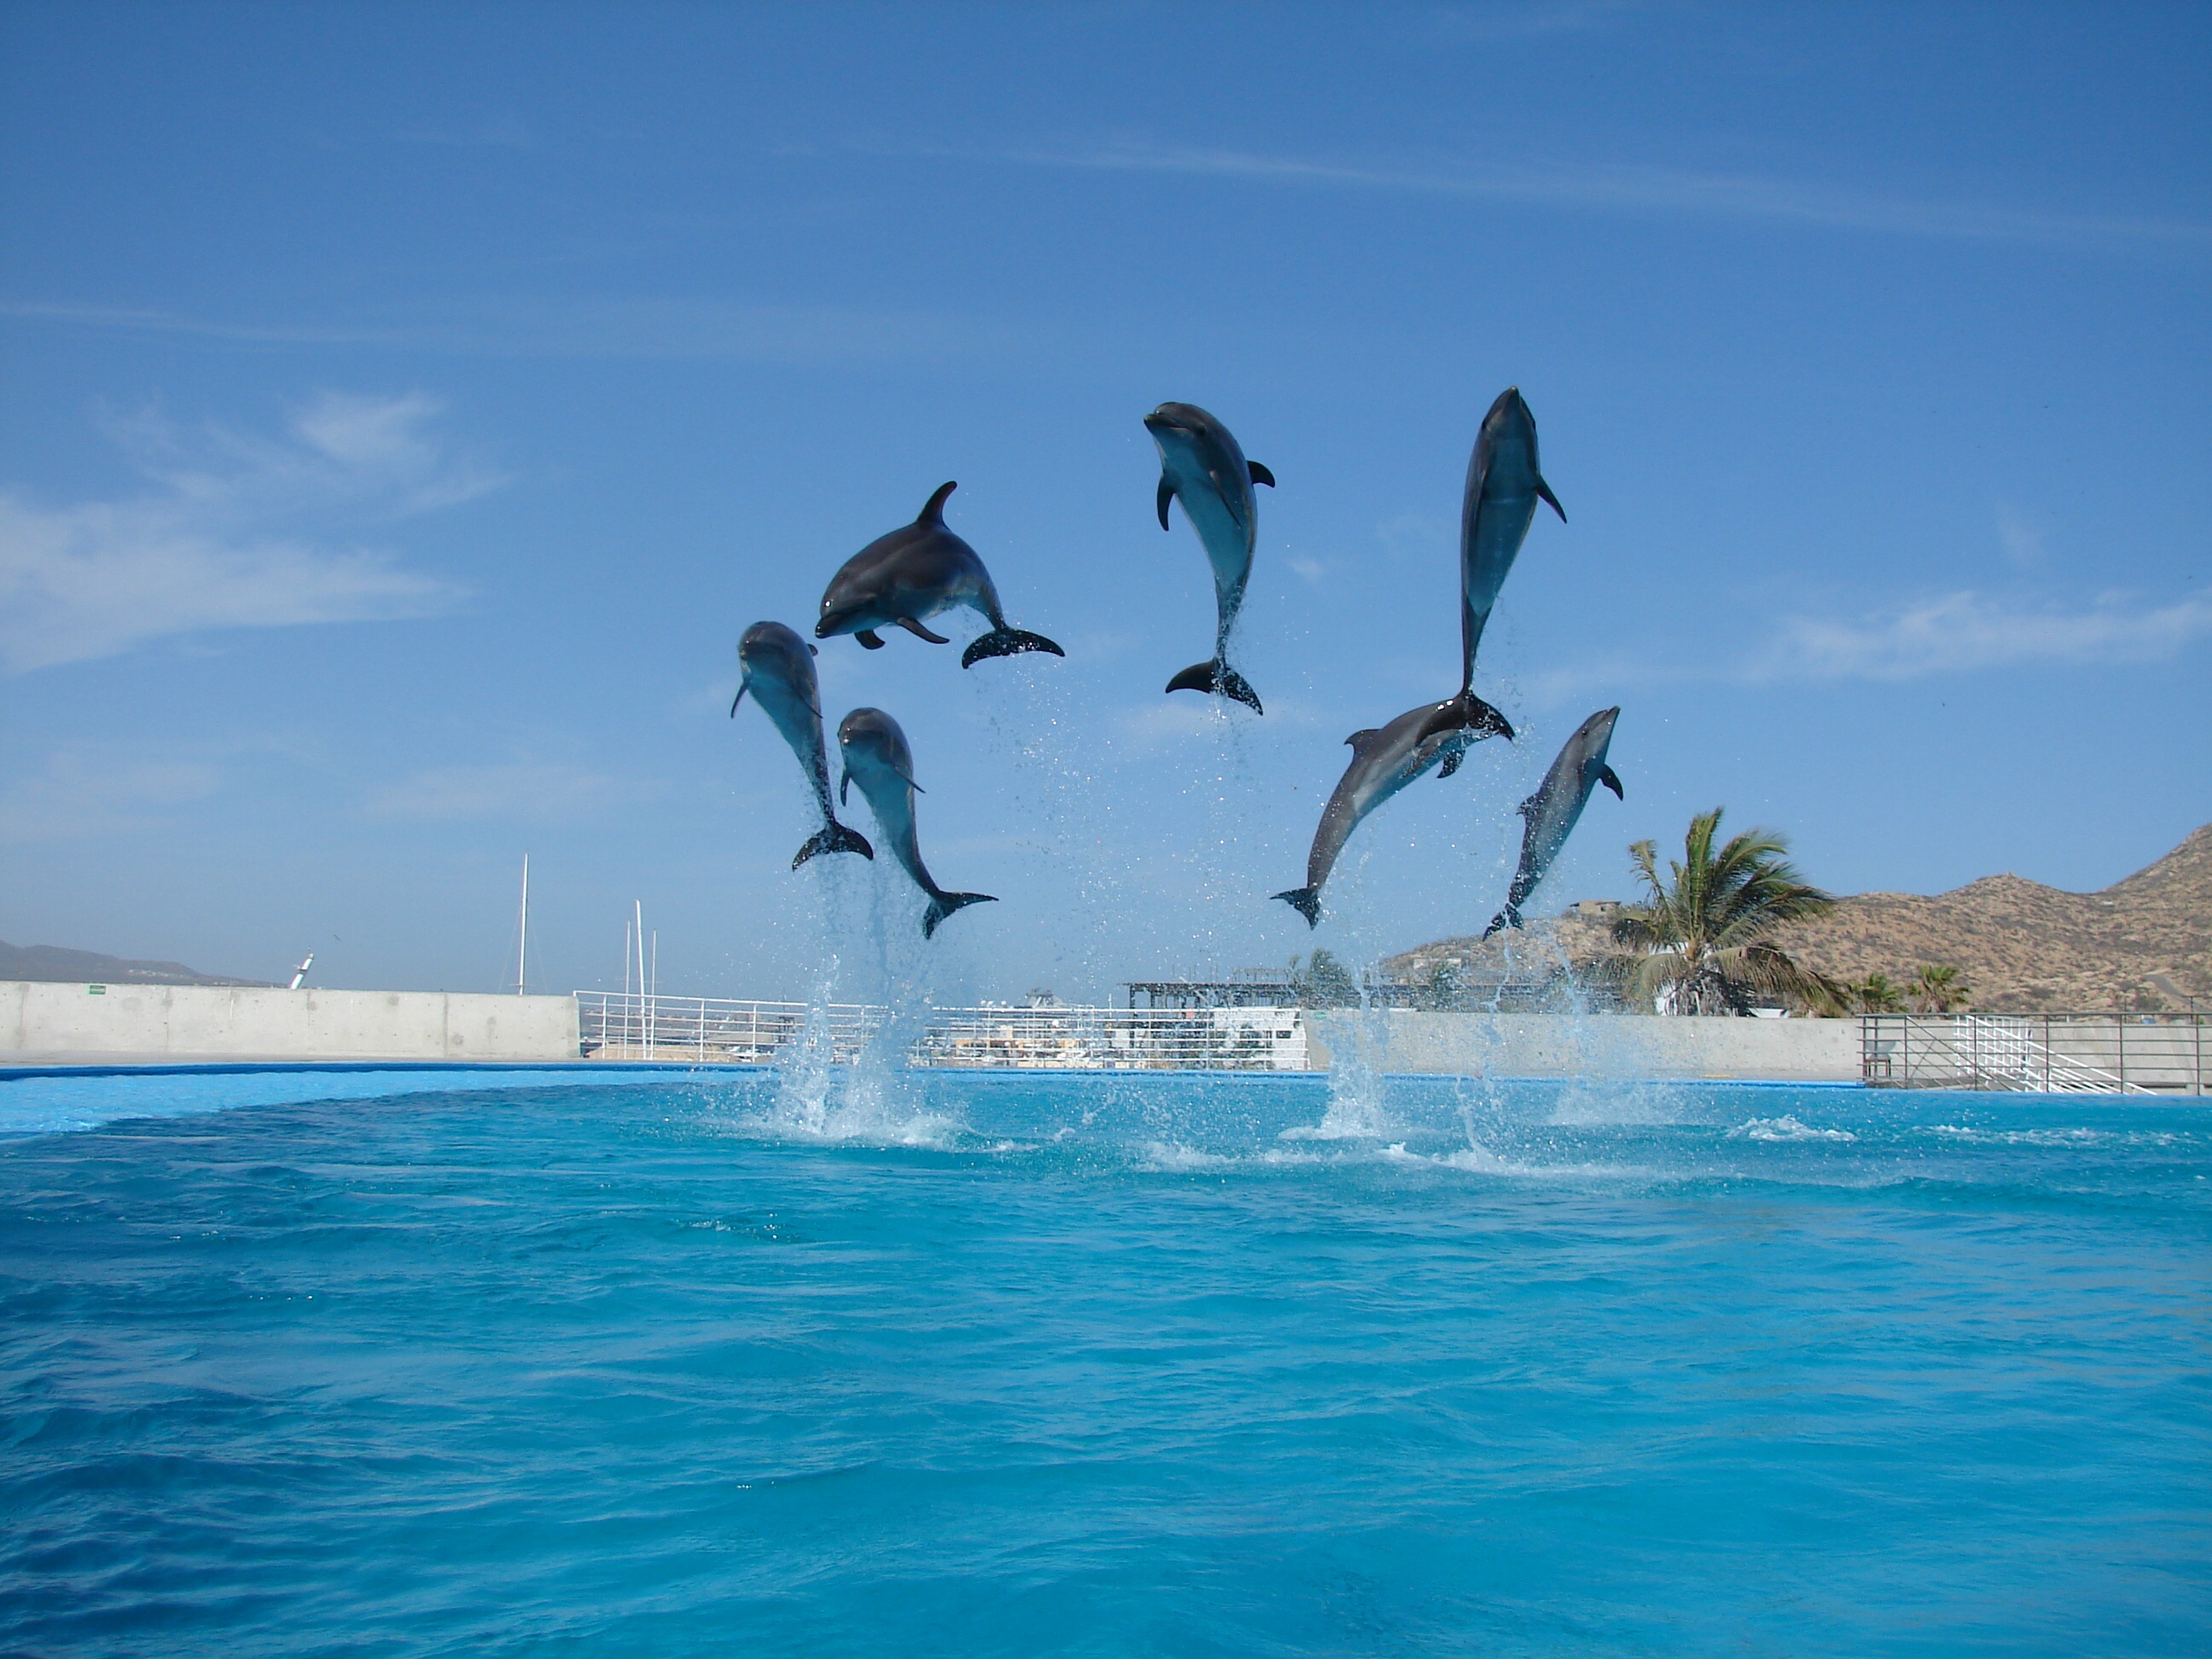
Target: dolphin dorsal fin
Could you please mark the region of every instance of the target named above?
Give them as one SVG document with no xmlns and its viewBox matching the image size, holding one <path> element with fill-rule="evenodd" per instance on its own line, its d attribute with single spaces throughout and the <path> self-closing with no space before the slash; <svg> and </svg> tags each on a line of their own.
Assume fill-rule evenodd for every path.
<svg viewBox="0 0 2212 1659">
<path fill-rule="evenodd" d="M 1540 795 L 1540 792 L 1532 794 L 1519 804 L 1516 810 L 1518 814 L 1525 817 L 1531 817 L 1536 811 L 1539 805 Z"/>
<path fill-rule="evenodd" d="M 957 488 L 957 481 L 947 481 L 936 489 L 927 501 L 915 520 L 916 525 L 941 525 L 943 521 L 943 508 L 947 499 Z"/>
<path fill-rule="evenodd" d="M 1269 469 L 1261 463 L 1248 460 L 1248 471 L 1252 484 L 1275 487 L 1276 480 Z"/>
<path fill-rule="evenodd" d="M 1356 757 L 1363 752 L 1382 737 L 1382 732 L 1377 728 L 1364 728 L 1351 734 L 1343 741 L 1354 748 Z"/>
</svg>

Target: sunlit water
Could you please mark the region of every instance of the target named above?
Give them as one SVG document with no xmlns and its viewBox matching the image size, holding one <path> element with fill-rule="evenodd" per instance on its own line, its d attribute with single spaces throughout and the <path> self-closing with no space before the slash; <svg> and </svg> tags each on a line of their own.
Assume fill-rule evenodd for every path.
<svg viewBox="0 0 2212 1659">
<path fill-rule="evenodd" d="M 1761 1088 L 1571 1087 L 1386 1079 L 1352 1127 L 1316 1079 L 1001 1075 L 595 1079 L 441 1073 L 0 1082 L 0 1127 L 55 1130 L 0 1141 L 0 1262 L 5 1395 L 0 1650 L 43 1654 L 2116 1654 L 2203 1652 L 2212 1622 L 2211 1121 L 2190 1105 Z"/>
</svg>

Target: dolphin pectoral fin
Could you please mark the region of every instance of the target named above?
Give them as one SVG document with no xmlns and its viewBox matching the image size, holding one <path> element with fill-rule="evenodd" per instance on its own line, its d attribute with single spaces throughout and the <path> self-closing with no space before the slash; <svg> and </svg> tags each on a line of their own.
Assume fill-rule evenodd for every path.
<svg viewBox="0 0 2212 1659">
<path fill-rule="evenodd" d="M 939 892 L 933 894 L 923 920 L 923 930 L 926 939 L 932 938 L 939 923 L 959 909 L 979 902 L 997 902 L 994 896 L 979 893 L 952 893 Z"/>
<path fill-rule="evenodd" d="M 1490 921 L 1480 938 L 1487 939 L 1498 933 L 1508 928 L 1519 929 L 1522 925 L 1521 915 L 1515 905 L 1510 902 Z"/>
<path fill-rule="evenodd" d="M 818 647 L 810 643 L 807 647 L 811 656 L 817 657 L 820 655 Z"/>
<path fill-rule="evenodd" d="M 1445 756 L 1437 775 L 1440 779 L 1449 778 L 1453 775 L 1463 762 L 1467 750 L 1464 745 L 1453 745 Z"/>
<path fill-rule="evenodd" d="M 1566 522 L 1566 517 L 1562 507 L 1549 486 L 1540 476 L 1536 482 L 1536 492 L 1540 497 L 1552 507 L 1563 523 Z"/>
<path fill-rule="evenodd" d="M 747 688 L 742 680 L 730 708 L 730 716 L 733 719 Z"/>
<path fill-rule="evenodd" d="M 852 775 L 848 767 L 843 769 L 841 777 L 838 799 L 841 805 L 848 805 L 848 792 Z"/>
<path fill-rule="evenodd" d="M 1320 895 L 1317 887 L 1308 886 L 1274 894 L 1272 897 L 1288 902 L 1308 921 L 1310 928 L 1317 927 L 1320 913 Z"/>
<path fill-rule="evenodd" d="M 908 616 L 897 618 L 897 624 L 917 637 L 933 644 L 940 645 L 950 643 L 949 640 L 929 630 L 920 622 Z"/>
<path fill-rule="evenodd" d="M 1598 781 L 1615 793 L 1617 798 L 1625 801 L 1625 793 L 1617 774 L 1608 765 L 1601 770 Z"/>
<path fill-rule="evenodd" d="M 1475 732 L 1478 738 L 1498 734 L 1510 740 L 1516 735 L 1510 725 L 1501 713 L 1469 691 L 1465 691 L 1436 707 L 1416 735 L 1417 743 L 1443 732 L 1463 729 Z"/>
<path fill-rule="evenodd" d="M 1065 652 L 1054 641 L 1038 635 L 1000 625 L 974 640 L 964 650 L 962 659 L 963 668 L 972 667 L 975 662 L 992 657 L 1008 656 L 1027 652 L 1041 652 L 1065 658 Z"/>
<path fill-rule="evenodd" d="M 817 854 L 842 852 L 855 853 L 872 861 L 872 849 L 869 842 L 857 832 L 833 820 L 805 842 L 793 860 L 792 868 L 795 870 Z"/>
<path fill-rule="evenodd" d="M 957 488 L 956 481 L 947 481 L 934 491 L 915 521 L 918 525 L 942 524 L 943 520 L 943 509 L 947 498 Z"/>
<path fill-rule="evenodd" d="M 854 637 L 864 648 L 873 650 L 882 649 L 886 642 L 872 629 L 862 629 L 856 631 Z"/>
<path fill-rule="evenodd" d="M 1164 532 L 1170 529 L 1169 507 L 1175 495 L 1174 488 L 1164 475 L 1158 484 L 1157 495 L 1157 507 L 1159 521 Z"/>
<path fill-rule="evenodd" d="M 1276 487 L 1276 480 L 1269 469 L 1263 465 L 1255 461 L 1248 461 L 1248 468 L 1251 482 L 1256 485 L 1263 485 L 1272 488 Z"/>
</svg>

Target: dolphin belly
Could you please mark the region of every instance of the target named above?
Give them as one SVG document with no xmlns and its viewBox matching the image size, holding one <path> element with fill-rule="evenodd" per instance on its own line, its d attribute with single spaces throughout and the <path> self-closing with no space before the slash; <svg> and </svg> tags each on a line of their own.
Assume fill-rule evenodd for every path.
<svg viewBox="0 0 2212 1659">
<path fill-rule="evenodd" d="M 1479 643 L 1480 623 L 1486 622 L 1532 524 L 1537 499 L 1532 488 L 1525 495 L 1484 495 L 1474 533 L 1468 537 L 1463 574 L 1465 605 L 1478 620 L 1476 639 Z"/>
</svg>

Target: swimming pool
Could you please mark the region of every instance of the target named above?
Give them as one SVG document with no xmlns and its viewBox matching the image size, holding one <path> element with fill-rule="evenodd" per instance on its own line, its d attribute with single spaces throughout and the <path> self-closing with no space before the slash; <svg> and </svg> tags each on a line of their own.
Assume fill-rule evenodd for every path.
<svg viewBox="0 0 2212 1659">
<path fill-rule="evenodd" d="M 0 1271 L 6 1399 L 0 1650 L 76 1654 L 1888 1654 L 2197 1652 L 2212 1620 L 2211 1121 L 2188 1107 L 2071 1098 L 1389 1079 L 1379 1098 L 1332 1107 L 1325 1079 L 960 1073 L 820 1078 L 380 1073 L 0 1082 L 0 1100 L 94 1127 L 0 1139 Z"/>
</svg>

